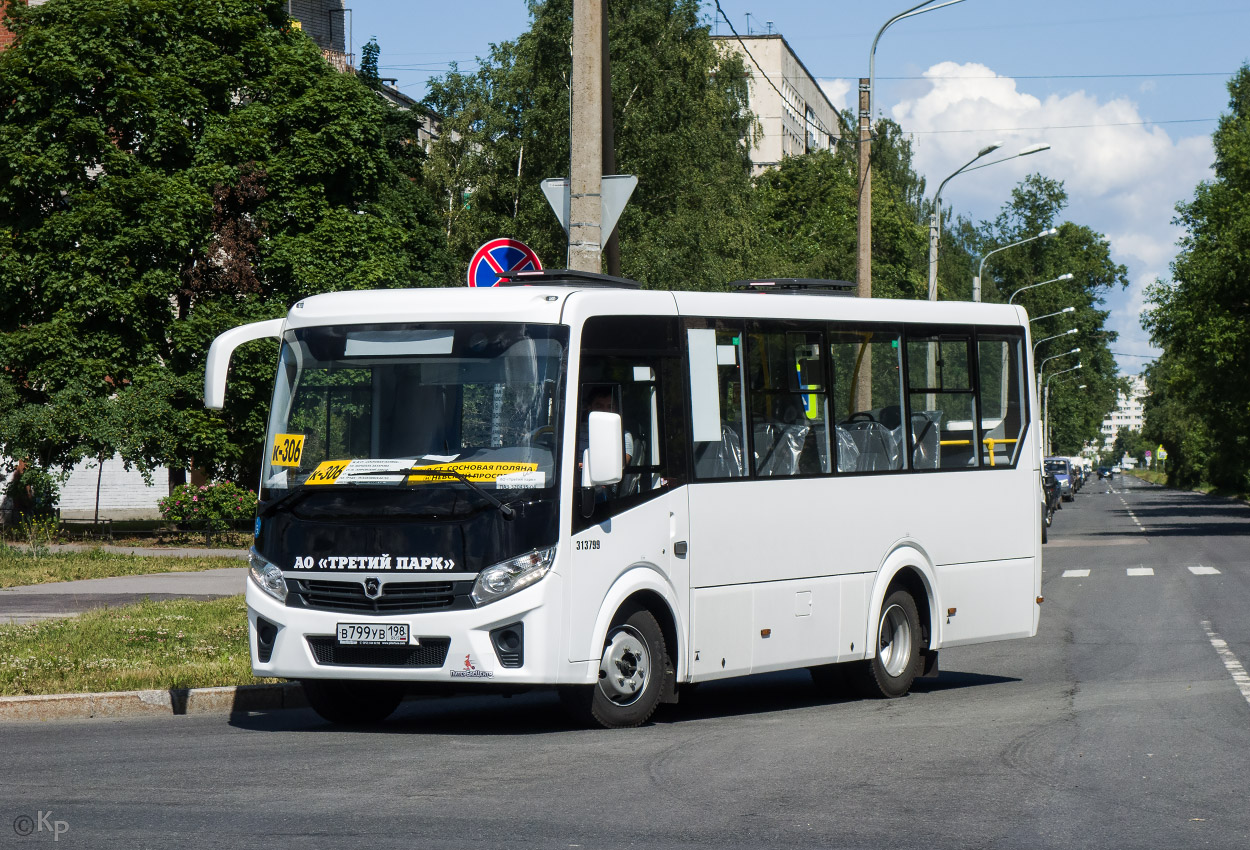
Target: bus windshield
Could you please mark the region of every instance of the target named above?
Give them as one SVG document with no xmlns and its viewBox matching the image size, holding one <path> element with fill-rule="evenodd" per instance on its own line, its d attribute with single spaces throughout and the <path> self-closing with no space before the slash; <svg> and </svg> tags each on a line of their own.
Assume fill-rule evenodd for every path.
<svg viewBox="0 0 1250 850">
<path fill-rule="evenodd" d="M 290 330 L 284 335 L 268 432 L 261 498 L 266 502 L 299 488 L 341 492 L 343 488 L 463 489 L 467 481 L 489 491 L 548 488 L 555 485 L 555 458 L 567 327 L 511 323 L 402 324 L 312 327 Z"/>
</svg>

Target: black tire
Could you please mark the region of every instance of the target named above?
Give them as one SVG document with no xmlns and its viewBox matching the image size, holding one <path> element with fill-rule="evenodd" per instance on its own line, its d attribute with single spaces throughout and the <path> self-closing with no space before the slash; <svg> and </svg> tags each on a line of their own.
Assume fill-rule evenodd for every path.
<svg viewBox="0 0 1250 850">
<path fill-rule="evenodd" d="M 332 723 L 347 725 L 361 725 L 379 723 L 391 715 L 402 701 L 406 689 L 404 683 L 349 680 L 306 680 L 300 681 L 310 706 L 324 719 Z"/>
<path fill-rule="evenodd" d="M 597 724 L 606 728 L 629 728 L 639 726 L 650 718 L 656 709 L 665 686 L 665 679 L 674 675 L 662 630 L 651 612 L 643 608 L 631 608 L 620 611 L 605 640 L 597 686 L 561 688 L 561 699 L 579 721 Z"/>
<path fill-rule="evenodd" d="M 889 594 L 883 603 L 875 634 L 873 656 L 862 665 L 862 684 L 866 697 L 897 698 L 907 694 L 922 666 L 922 641 L 919 617 L 915 601 L 908 591 L 900 589 Z"/>
</svg>

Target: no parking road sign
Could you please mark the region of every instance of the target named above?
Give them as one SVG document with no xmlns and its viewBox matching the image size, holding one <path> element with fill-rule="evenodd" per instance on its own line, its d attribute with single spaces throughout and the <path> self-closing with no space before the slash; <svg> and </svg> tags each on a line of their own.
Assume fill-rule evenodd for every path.
<svg viewBox="0 0 1250 850">
<path fill-rule="evenodd" d="M 499 238 L 487 242 L 476 251 L 468 265 L 467 282 L 469 287 L 493 287 L 499 283 L 501 275 L 506 272 L 531 271 L 542 271 L 541 262 L 533 250 L 520 241 L 509 238 Z"/>
</svg>

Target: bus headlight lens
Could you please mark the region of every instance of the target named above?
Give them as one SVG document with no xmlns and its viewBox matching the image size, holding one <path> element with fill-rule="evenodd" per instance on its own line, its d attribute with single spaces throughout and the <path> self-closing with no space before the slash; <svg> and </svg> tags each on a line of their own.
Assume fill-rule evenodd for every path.
<svg viewBox="0 0 1250 850">
<path fill-rule="evenodd" d="M 280 602 L 285 602 L 287 595 L 287 587 L 281 570 L 258 553 L 256 549 L 252 548 L 249 554 L 249 570 L 251 578 L 265 592 Z"/>
<path fill-rule="evenodd" d="M 535 551 L 486 568 L 478 576 L 471 594 L 475 604 L 479 606 L 514 593 L 539 581 L 549 572 L 554 561 L 555 547 Z"/>
</svg>

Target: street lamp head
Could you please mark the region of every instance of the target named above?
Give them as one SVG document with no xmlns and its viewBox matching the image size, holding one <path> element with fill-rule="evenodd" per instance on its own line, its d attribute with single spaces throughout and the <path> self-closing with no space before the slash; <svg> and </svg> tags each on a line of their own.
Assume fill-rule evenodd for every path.
<svg viewBox="0 0 1250 850">
<path fill-rule="evenodd" d="M 1081 349 L 1078 347 L 1073 349 L 1069 352 L 1069 354 L 1080 353 Z M 1078 363 L 1078 369 L 1079 367 L 1080 363 L 1079 365 Z"/>
<path fill-rule="evenodd" d="M 1057 235 L 1058 231 L 1057 228 L 1052 227 L 1039 233 L 1036 238 L 1040 238 Z"/>
<path fill-rule="evenodd" d="M 1078 390 L 1082 390 L 1087 388 L 1087 384 L 1082 384 L 1077 387 Z"/>
<path fill-rule="evenodd" d="M 1064 335 L 1069 335 L 1073 334 L 1078 333 L 1078 329 L 1076 328 L 1072 328 L 1065 332 Z"/>
<path fill-rule="evenodd" d="M 989 154 L 1003 146 L 1004 142 L 1000 140 L 992 143 L 989 145 L 981 149 L 978 153 L 978 158 Z"/>
<path fill-rule="evenodd" d="M 1023 148 L 1016 156 L 1025 156 L 1050 149 L 1050 145 L 1047 143 L 1039 143 Z"/>
<path fill-rule="evenodd" d="M 1058 312 L 1065 313 L 1063 314 L 1074 312 L 1076 307 L 1072 306 L 1069 306 Z"/>
<path fill-rule="evenodd" d="M 1056 280 L 1060 281 L 1073 279 L 1073 273 L 1067 273 L 1060 276 Z"/>
</svg>

